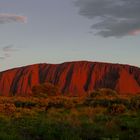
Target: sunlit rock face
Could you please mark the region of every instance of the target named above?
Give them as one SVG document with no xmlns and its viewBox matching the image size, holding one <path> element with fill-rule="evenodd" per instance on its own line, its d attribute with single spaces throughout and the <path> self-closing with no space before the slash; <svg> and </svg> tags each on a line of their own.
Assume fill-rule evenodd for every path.
<svg viewBox="0 0 140 140">
<path fill-rule="evenodd" d="M 22 67 L 9 70 L 0 73 L 0 94 L 5 96 L 12 95 L 23 95 L 21 96 L 33 94 L 32 93 L 32 87 L 39 84 L 49 82 L 53 84 L 58 86 L 63 94 L 69 94 L 73 96 L 81 96 L 87 93 L 96 89 L 103 88 L 110 88 L 117 91 L 121 94 L 131 93 L 134 94 L 140 92 L 140 68 L 135 67 L 127 65 L 115 64 L 104 63 L 94 62 L 82 61 L 78 61 L 76 62 L 68 62 L 60 64 L 39 64 Z"/>
</svg>

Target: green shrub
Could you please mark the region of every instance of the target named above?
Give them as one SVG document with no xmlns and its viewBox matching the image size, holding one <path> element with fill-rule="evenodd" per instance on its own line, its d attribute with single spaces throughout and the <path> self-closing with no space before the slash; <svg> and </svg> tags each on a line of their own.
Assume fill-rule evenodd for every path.
<svg viewBox="0 0 140 140">
<path fill-rule="evenodd" d="M 104 98 L 108 98 L 106 97 L 110 98 L 114 98 L 118 97 L 118 93 L 115 91 L 111 89 L 105 88 L 101 88 L 103 89 L 99 89 L 94 91 L 89 94 L 89 98 L 101 98 L 99 97 Z"/>
<path fill-rule="evenodd" d="M 140 110 L 140 95 L 136 96 L 135 96 L 131 98 L 130 103 L 132 109 Z"/>
<path fill-rule="evenodd" d="M 139 126 L 140 122 L 140 118 L 139 114 L 138 116 L 134 118 L 131 116 L 124 115 L 119 118 L 117 119 L 119 119 L 119 123 L 117 124 L 120 128 L 120 132 L 118 131 L 120 133 L 119 136 L 120 134 L 120 139 L 123 140 L 125 139 L 130 140 L 139 140 L 140 136 L 140 124 Z"/>
<path fill-rule="evenodd" d="M 15 101 L 14 103 L 16 107 L 29 108 L 37 106 L 36 105 L 36 103 L 35 102 L 27 101 Z"/>
<path fill-rule="evenodd" d="M 110 106 L 109 105 L 108 111 L 109 113 L 117 115 L 124 113 L 126 111 L 126 107 L 122 104 L 114 104 Z"/>
</svg>

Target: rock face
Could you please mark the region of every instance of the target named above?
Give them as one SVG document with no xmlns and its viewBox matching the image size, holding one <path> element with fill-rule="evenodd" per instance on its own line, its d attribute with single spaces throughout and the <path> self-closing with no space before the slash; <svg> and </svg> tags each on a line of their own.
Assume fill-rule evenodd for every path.
<svg viewBox="0 0 140 140">
<path fill-rule="evenodd" d="M 31 88 L 34 86 L 42 83 L 49 82 L 60 87 L 62 93 L 66 94 L 70 94 L 74 96 L 79 96 L 85 94 L 89 91 L 100 88 L 110 88 L 115 90 L 122 94 L 126 93 L 130 93 L 134 94 L 140 92 L 140 68 L 135 67 L 127 65 L 113 64 L 105 63 L 93 62 L 83 61 L 80 61 L 76 62 L 68 62 L 60 64 L 39 64 L 22 67 L 9 70 L 0 73 L 0 94 L 7 96 L 12 94 L 17 95 L 27 95 L 32 94 Z"/>
</svg>

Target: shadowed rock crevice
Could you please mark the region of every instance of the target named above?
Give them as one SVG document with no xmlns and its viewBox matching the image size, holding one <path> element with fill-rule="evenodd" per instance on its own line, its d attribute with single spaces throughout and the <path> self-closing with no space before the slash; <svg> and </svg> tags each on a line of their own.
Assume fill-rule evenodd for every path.
<svg viewBox="0 0 140 140">
<path fill-rule="evenodd" d="M 60 77 L 63 73 L 65 68 L 65 65 L 61 64 L 56 68 L 56 70 L 54 75 L 54 79 L 53 84 L 56 85 L 58 84 Z"/>
<path fill-rule="evenodd" d="M 108 70 L 106 66 L 106 72 L 102 77 L 101 79 L 96 81 L 95 84 L 94 88 L 96 89 L 105 88 L 115 89 L 115 87 L 119 78 L 119 69 L 118 68 L 110 67 Z"/>
<path fill-rule="evenodd" d="M 62 90 L 63 94 L 65 92 L 69 92 L 69 88 L 71 83 L 72 76 L 74 71 L 73 72 L 74 68 L 74 64 L 73 63 L 70 67 L 66 77 L 66 81 Z"/>
<path fill-rule="evenodd" d="M 19 69 L 17 73 L 15 78 L 14 78 L 9 92 L 10 92 L 15 95 L 17 91 L 18 87 L 18 84 L 20 79 L 24 74 L 23 75 L 24 71 L 25 68 L 20 68 L 22 69 Z M 22 84 L 23 84 L 23 83 L 22 82 Z M 21 86 L 22 88 L 22 85 Z"/>
<path fill-rule="evenodd" d="M 46 78 L 48 74 L 49 69 L 49 65 L 45 64 L 41 64 L 43 65 L 39 65 L 39 83 L 44 83 Z"/>
<path fill-rule="evenodd" d="M 89 86 L 91 82 L 92 74 L 94 70 L 94 64 L 90 64 L 92 65 L 89 67 L 89 70 L 86 83 L 84 87 L 84 90 L 87 92 L 89 88 Z"/>
</svg>

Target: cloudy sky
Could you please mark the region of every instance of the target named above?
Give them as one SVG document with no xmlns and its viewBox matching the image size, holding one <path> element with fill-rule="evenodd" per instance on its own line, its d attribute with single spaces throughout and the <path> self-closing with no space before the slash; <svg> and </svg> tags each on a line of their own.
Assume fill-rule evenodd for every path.
<svg viewBox="0 0 140 140">
<path fill-rule="evenodd" d="M 12 68 L 30 64 L 39 63 L 59 63 L 67 61 L 78 60 L 101 61 L 115 63 L 120 63 L 134 65 L 140 67 L 140 54 L 139 56 L 140 48 L 140 0 L 0 0 L 0 71 Z"/>
</svg>

